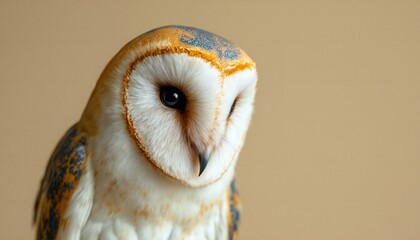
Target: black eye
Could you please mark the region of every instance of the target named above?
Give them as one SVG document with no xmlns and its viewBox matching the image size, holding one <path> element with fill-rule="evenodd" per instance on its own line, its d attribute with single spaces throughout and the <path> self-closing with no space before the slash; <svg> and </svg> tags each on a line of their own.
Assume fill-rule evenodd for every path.
<svg viewBox="0 0 420 240">
<path fill-rule="evenodd" d="M 180 110 L 184 110 L 186 105 L 186 98 L 183 92 L 179 89 L 174 87 L 168 86 L 164 86 L 160 88 L 160 99 L 163 104 L 168 107 Z"/>
<path fill-rule="evenodd" d="M 232 105 L 229 113 L 228 118 L 231 116 L 234 110 L 237 100 L 238 99 L 235 99 Z"/>
</svg>

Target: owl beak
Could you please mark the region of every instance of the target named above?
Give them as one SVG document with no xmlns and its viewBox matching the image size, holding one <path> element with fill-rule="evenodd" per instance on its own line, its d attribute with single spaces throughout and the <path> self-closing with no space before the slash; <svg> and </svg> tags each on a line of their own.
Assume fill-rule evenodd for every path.
<svg viewBox="0 0 420 240">
<path fill-rule="evenodd" d="M 206 154 L 200 153 L 199 156 L 200 168 L 198 176 L 202 176 L 201 175 L 205 169 L 208 163 L 209 158 L 210 154 Z"/>
</svg>

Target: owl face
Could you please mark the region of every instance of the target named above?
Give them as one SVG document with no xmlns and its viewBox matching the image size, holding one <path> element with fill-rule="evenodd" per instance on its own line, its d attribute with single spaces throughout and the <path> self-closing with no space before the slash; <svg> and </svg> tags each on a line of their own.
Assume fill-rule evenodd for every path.
<svg viewBox="0 0 420 240">
<path fill-rule="evenodd" d="M 242 146 L 252 113 L 257 78 L 255 66 L 246 54 L 235 45 L 216 35 L 194 28 L 171 26 L 154 30 L 139 37 L 124 47 L 108 66 L 103 75 L 105 88 L 102 92 L 110 92 L 104 95 L 108 100 L 101 104 L 106 116 L 118 116 L 120 120 L 109 118 L 111 122 L 101 124 L 104 130 L 108 124 L 115 126 L 115 122 L 121 123 L 126 134 L 127 144 L 136 148 L 136 155 L 130 160 L 142 159 L 152 165 L 154 170 L 161 173 L 165 176 L 190 186 L 204 186 L 216 181 L 234 167 L 240 150 Z"/>
</svg>

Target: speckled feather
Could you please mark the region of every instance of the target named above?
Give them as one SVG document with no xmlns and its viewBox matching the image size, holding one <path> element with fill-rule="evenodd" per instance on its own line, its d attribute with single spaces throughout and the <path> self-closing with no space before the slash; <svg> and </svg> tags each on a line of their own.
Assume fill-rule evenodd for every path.
<svg viewBox="0 0 420 240">
<path fill-rule="evenodd" d="M 216 52 L 219 60 L 223 60 L 226 59 L 231 61 L 238 60 L 241 53 L 241 51 L 239 47 L 231 42 L 215 34 L 199 29 L 191 27 L 183 26 L 168 26 L 164 29 L 170 28 L 182 30 L 179 36 L 179 41 L 185 45 L 198 47 L 210 52 Z M 159 30 L 163 28 L 159 28 L 151 31 Z"/>
<path fill-rule="evenodd" d="M 230 185 L 229 192 L 228 190 L 229 204 L 228 222 L 229 230 L 229 240 L 233 240 L 237 239 L 238 235 L 238 227 L 240 219 L 241 207 L 241 205 L 238 191 L 236 187 L 236 179 L 233 179 Z"/>
<path fill-rule="evenodd" d="M 255 68 L 255 64 L 246 53 L 235 44 L 216 34 L 200 29 L 192 27 L 175 25 L 171 25 L 154 29 L 141 35 L 133 40 L 137 45 L 142 45 L 142 46 L 163 41 L 169 41 L 171 47 L 180 48 L 187 51 L 197 51 L 205 55 L 197 56 L 212 62 L 219 70 L 225 74 L 231 74 L 237 71 L 251 68 Z"/>
<path fill-rule="evenodd" d="M 57 235 L 59 229 L 65 227 L 67 220 L 63 217 L 67 209 L 72 196 L 77 187 L 86 165 L 86 140 L 85 136 L 77 132 L 76 124 L 68 130 L 68 131 L 57 146 L 48 164 L 45 175 L 42 181 L 35 206 L 35 215 L 34 220 L 38 219 L 37 239 L 56 239 Z"/>
</svg>

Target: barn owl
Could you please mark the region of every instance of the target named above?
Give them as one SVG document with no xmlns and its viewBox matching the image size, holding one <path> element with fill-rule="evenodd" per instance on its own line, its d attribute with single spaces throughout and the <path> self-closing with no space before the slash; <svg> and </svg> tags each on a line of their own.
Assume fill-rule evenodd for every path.
<svg viewBox="0 0 420 240">
<path fill-rule="evenodd" d="M 146 32 L 125 45 L 108 64 L 99 79 L 80 120 L 65 134 L 53 153 L 43 178 L 35 206 L 34 220 L 37 227 L 37 239 L 236 239 L 240 211 L 240 203 L 235 184 L 234 170 L 251 119 L 257 79 L 255 62 L 236 45 L 217 35 L 197 28 L 182 26 L 166 26 Z"/>
</svg>

